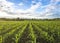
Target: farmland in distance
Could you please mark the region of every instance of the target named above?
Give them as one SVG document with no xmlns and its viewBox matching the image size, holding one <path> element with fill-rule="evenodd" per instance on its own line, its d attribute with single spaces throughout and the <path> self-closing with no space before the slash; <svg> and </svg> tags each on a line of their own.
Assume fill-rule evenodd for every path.
<svg viewBox="0 0 60 43">
<path fill-rule="evenodd" d="M 57 21 L 51 20 L 53 21 L 45 21 L 35 20 L 37 21 L 33 20 L 26 20 L 24 21 L 0 21 L 0 43 L 60 43 L 60 21 L 59 20 Z"/>
</svg>

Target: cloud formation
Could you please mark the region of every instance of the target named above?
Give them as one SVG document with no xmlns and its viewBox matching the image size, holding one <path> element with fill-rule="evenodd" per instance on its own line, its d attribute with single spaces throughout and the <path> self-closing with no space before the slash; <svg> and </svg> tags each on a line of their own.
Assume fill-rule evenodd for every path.
<svg viewBox="0 0 60 43">
<path fill-rule="evenodd" d="M 42 4 L 41 0 L 38 2 L 35 1 L 35 0 L 31 2 L 31 4 L 29 8 L 25 9 L 15 8 L 18 7 L 24 6 L 24 3 L 22 2 L 17 5 L 19 6 L 15 5 L 15 3 L 5 0 L 0 0 L 0 17 L 11 18 L 18 18 L 16 17 L 23 18 L 37 18 L 35 19 L 44 18 L 51 18 L 60 17 L 60 12 L 59 8 L 60 10 L 59 6 L 60 8 L 60 3 L 58 5 L 58 1 L 59 3 L 60 1 L 60 0 L 50 0 L 50 3 L 48 5 L 44 5 L 43 7 L 43 2 Z M 38 13 L 35 11 L 38 9 L 42 9 L 42 11 L 38 11 Z M 57 15 L 59 16 L 56 16 Z"/>
</svg>

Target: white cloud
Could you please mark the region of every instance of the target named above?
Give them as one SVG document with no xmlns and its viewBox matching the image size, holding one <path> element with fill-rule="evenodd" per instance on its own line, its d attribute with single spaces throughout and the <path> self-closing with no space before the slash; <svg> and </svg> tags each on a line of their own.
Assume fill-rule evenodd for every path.
<svg viewBox="0 0 60 43">
<path fill-rule="evenodd" d="M 50 2 L 53 6 L 53 4 L 58 4 L 56 3 L 60 2 L 60 0 L 51 0 Z"/>
<path fill-rule="evenodd" d="M 22 2 L 17 5 L 22 6 L 24 5 L 24 4 Z"/>
<path fill-rule="evenodd" d="M 51 0 L 50 4 L 46 5 L 47 6 L 42 6 L 42 3 L 40 2 L 37 3 L 35 1 L 32 1 L 32 3 L 36 3 L 37 4 L 32 5 L 34 4 L 31 4 L 31 7 L 25 10 L 20 9 L 16 9 L 15 6 L 15 4 L 11 2 L 9 2 L 5 0 L 0 0 L 0 17 L 7 17 L 14 18 L 18 17 L 23 18 L 49 18 L 47 17 L 53 15 L 54 12 L 52 12 L 55 8 L 56 10 L 57 5 L 55 4 L 60 1 L 60 0 Z M 39 13 L 34 12 L 39 8 L 41 8 L 39 7 L 46 8 L 44 10 Z M 25 4 L 21 3 L 17 5 L 22 6 Z M 37 16 L 37 14 L 38 14 L 38 15 Z"/>
<path fill-rule="evenodd" d="M 13 12 L 14 10 L 13 5 L 14 7 L 14 3 L 8 2 L 5 0 L 1 1 L 3 0 L 0 1 L 1 2 L 0 5 L 1 10 L 0 11 L 2 11 Z"/>
<path fill-rule="evenodd" d="M 35 4 L 37 5 L 30 5 L 32 6 L 28 9 L 26 10 L 30 12 L 33 12 L 42 5 L 41 4 L 40 2 L 38 3 Z"/>
<path fill-rule="evenodd" d="M 43 17 L 49 18 L 50 15 L 51 17 L 54 13 L 55 15 L 55 12 L 57 8 L 58 7 L 60 6 L 56 5 L 59 1 L 57 0 L 51 0 L 50 4 L 43 6 L 40 7 L 42 8 L 46 8 L 44 10 L 40 12 L 38 16 Z M 57 12 L 60 11 L 59 8 Z M 54 10 L 55 10 L 55 11 L 54 12 Z M 53 17 L 54 17 L 55 16 L 53 16 Z"/>
<path fill-rule="evenodd" d="M 31 5 L 31 7 L 25 10 L 19 9 L 16 10 L 16 13 L 20 15 L 26 15 L 27 17 L 27 15 L 31 16 L 29 15 L 34 16 L 35 13 L 34 13 L 37 9 L 37 7 L 38 9 L 41 5 L 40 1 L 39 3 L 36 3 L 36 5 Z"/>
<path fill-rule="evenodd" d="M 1 4 L 0 2 L 0 17 L 10 18 L 14 18 L 18 17 L 23 18 L 35 18 L 34 14 L 32 17 L 32 13 L 40 6 L 40 3 L 38 3 L 35 5 L 30 5 L 32 6 L 28 9 L 27 10 L 15 9 L 15 7 L 14 3 L 10 2 L 9 2 L 5 0 L 1 1 L 3 0 L 0 0 Z M 19 5 L 23 5 L 21 2 Z M 31 13 L 31 17 L 30 15 Z"/>
<path fill-rule="evenodd" d="M 32 3 L 33 4 L 37 2 L 33 0 Z"/>
</svg>

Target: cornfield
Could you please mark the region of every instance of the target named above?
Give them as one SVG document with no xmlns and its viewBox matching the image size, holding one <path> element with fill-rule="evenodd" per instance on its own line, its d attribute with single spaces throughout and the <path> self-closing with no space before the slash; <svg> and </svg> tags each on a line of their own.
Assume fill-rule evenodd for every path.
<svg viewBox="0 0 60 43">
<path fill-rule="evenodd" d="M 0 43 L 60 43 L 60 21 L 0 21 Z"/>
</svg>

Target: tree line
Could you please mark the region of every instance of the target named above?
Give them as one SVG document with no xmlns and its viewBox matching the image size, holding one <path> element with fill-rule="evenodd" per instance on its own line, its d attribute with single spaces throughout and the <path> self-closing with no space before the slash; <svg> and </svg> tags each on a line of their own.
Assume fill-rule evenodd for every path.
<svg viewBox="0 0 60 43">
<path fill-rule="evenodd" d="M 60 20 L 60 18 L 48 19 L 37 19 L 31 18 L 33 19 L 29 19 L 17 18 L 11 18 L 13 19 L 7 18 L 0 18 L 0 20 L 11 21 L 20 21 L 29 20 L 33 20 L 38 21 L 36 20 L 41 21 L 39 20 L 44 21 L 49 21 L 56 20 Z"/>
</svg>

